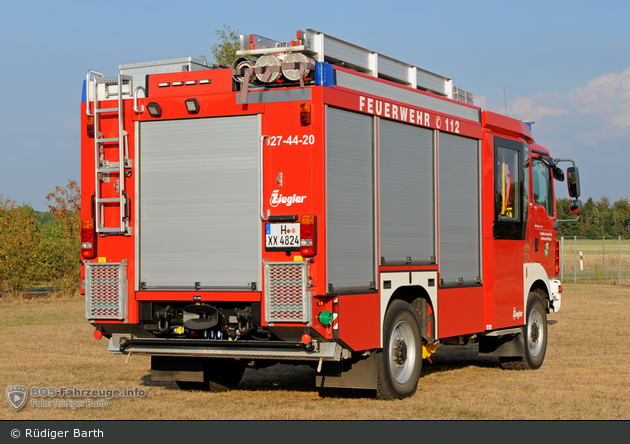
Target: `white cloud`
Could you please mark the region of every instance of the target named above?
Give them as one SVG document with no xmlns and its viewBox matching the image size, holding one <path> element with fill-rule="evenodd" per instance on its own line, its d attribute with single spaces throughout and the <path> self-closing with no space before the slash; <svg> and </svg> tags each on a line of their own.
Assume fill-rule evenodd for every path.
<svg viewBox="0 0 630 444">
<path fill-rule="evenodd" d="M 626 197 L 630 192 L 630 177 L 627 173 L 628 167 L 628 153 L 630 149 L 630 67 L 621 72 L 604 74 L 572 89 L 569 93 L 545 92 L 526 97 L 519 97 L 507 104 L 508 116 L 526 121 L 535 121 L 533 132 L 537 142 L 549 149 L 555 157 L 575 160 L 580 168 L 584 200 L 589 196 L 595 197 L 607 196 L 613 200 Z M 482 108 L 503 114 L 505 109 L 503 101 L 489 102 L 486 97 L 475 97 L 476 104 L 488 105 Z M 563 198 L 565 192 L 559 192 Z"/>
<path fill-rule="evenodd" d="M 558 94 L 544 92 L 543 93 L 539 93 L 532 97 L 520 97 L 511 102 L 508 108 L 508 114 L 511 115 L 517 116 L 523 120 L 528 121 L 536 120 L 548 115 L 557 116 L 568 114 L 568 111 L 562 108 L 555 108 L 548 105 L 557 102 L 558 98 Z"/>
<path fill-rule="evenodd" d="M 602 129 L 604 132 L 613 131 L 619 134 L 630 129 L 630 67 L 620 73 L 608 73 L 590 81 L 583 87 L 574 88 L 567 96 L 569 101 L 575 108 L 577 112 L 589 114 L 599 114 L 605 116 L 605 123 Z"/>
<path fill-rule="evenodd" d="M 568 125 L 575 124 L 577 129 L 584 135 L 593 139 L 605 136 L 613 136 L 626 135 L 630 130 L 630 67 L 619 73 L 608 73 L 589 81 L 586 85 L 575 88 L 565 95 L 554 92 L 543 92 L 530 97 L 518 97 L 507 105 L 507 115 L 526 121 L 535 121 L 541 124 L 560 123 L 556 118 L 561 118 L 563 123 Z M 499 103 L 489 104 L 485 97 L 475 97 L 476 104 L 481 104 L 483 109 L 488 109 L 503 113 L 504 105 Z"/>
</svg>

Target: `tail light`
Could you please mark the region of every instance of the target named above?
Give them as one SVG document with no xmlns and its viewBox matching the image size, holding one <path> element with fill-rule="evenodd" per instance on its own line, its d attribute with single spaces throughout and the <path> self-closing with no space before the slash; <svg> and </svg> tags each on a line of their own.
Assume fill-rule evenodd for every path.
<svg viewBox="0 0 630 444">
<path fill-rule="evenodd" d="M 81 252 L 82 258 L 86 259 L 90 259 L 96 257 L 96 238 L 95 233 L 94 220 L 90 219 L 82 220 L 81 227 Z"/>
<path fill-rule="evenodd" d="M 300 252 L 301 256 L 310 257 L 315 256 L 317 252 L 317 238 L 316 215 L 302 215 L 300 219 Z"/>
<path fill-rule="evenodd" d="M 94 138 L 94 117 L 92 116 L 87 116 L 86 125 L 86 135 L 90 138 Z"/>
<path fill-rule="evenodd" d="M 307 126 L 311 124 L 311 104 L 309 103 L 304 103 L 300 104 L 300 120 L 301 126 Z"/>
</svg>

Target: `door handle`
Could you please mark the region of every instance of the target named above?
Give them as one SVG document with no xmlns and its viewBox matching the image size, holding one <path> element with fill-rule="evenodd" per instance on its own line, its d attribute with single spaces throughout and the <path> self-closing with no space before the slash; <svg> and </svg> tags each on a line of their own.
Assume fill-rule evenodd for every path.
<svg viewBox="0 0 630 444">
<path fill-rule="evenodd" d="M 536 236 L 535 241 L 535 252 L 538 252 L 539 248 L 539 240 Z"/>
</svg>

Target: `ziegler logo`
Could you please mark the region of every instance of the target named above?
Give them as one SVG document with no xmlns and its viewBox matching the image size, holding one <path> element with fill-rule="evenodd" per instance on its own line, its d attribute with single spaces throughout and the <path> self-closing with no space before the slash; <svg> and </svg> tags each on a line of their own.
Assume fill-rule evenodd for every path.
<svg viewBox="0 0 630 444">
<path fill-rule="evenodd" d="M 513 319 L 520 319 L 523 315 L 523 311 L 517 311 L 515 307 L 513 309 Z"/>
<path fill-rule="evenodd" d="M 271 195 L 270 202 L 271 207 L 276 207 L 280 204 L 283 204 L 290 207 L 293 203 L 303 203 L 307 196 L 299 196 L 295 194 L 291 196 L 284 196 L 281 194 L 279 194 L 279 190 L 274 190 Z"/>
</svg>

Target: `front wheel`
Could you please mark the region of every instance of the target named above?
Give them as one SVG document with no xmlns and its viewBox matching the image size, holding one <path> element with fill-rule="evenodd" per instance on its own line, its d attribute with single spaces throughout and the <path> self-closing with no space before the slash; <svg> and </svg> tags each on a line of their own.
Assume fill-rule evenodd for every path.
<svg viewBox="0 0 630 444">
<path fill-rule="evenodd" d="M 377 369 L 377 399 L 400 399 L 411 396 L 415 393 L 421 372 L 422 356 L 422 342 L 419 325 L 410 305 L 402 300 L 395 300 L 388 309 L 384 321 L 384 328 L 383 332 L 384 348 L 378 352 Z"/>
<path fill-rule="evenodd" d="M 541 295 L 536 292 L 530 292 L 528 300 L 527 309 L 526 323 L 523 329 L 524 339 L 524 356 L 517 358 L 499 358 L 504 369 L 537 369 L 541 367 L 546 353 L 548 332 L 547 327 L 547 316 Z"/>
</svg>

